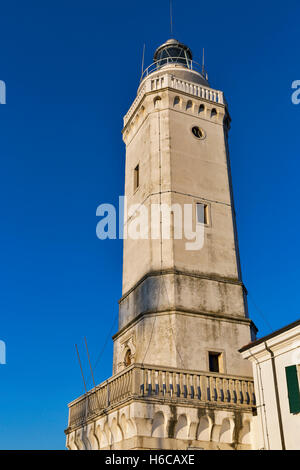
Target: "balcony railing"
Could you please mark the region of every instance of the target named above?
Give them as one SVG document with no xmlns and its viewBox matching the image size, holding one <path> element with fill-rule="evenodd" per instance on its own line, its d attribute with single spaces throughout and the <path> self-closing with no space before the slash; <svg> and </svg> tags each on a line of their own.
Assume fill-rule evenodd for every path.
<svg viewBox="0 0 300 470">
<path fill-rule="evenodd" d="M 84 395 L 75 400 L 69 404 L 69 427 L 77 427 L 99 415 L 105 410 L 130 398 L 155 399 L 163 399 L 167 401 L 185 403 L 216 403 L 220 405 L 234 405 L 240 407 L 250 407 L 255 406 L 255 398 L 253 380 L 249 378 L 232 376 L 214 373 L 187 371 L 169 368 L 152 367 L 139 364 L 134 364 L 112 377 Z"/>
<path fill-rule="evenodd" d="M 140 85 L 138 92 L 136 97 L 124 118 L 124 127 L 133 115 L 144 95 L 149 92 L 158 91 L 164 88 L 169 88 L 187 93 L 196 97 L 204 99 L 213 102 L 213 103 L 226 104 L 226 102 L 222 91 L 217 90 L 185 80 L 176 77 L 162 68 L 162 74 L 151 77 Z"/>
</svg>

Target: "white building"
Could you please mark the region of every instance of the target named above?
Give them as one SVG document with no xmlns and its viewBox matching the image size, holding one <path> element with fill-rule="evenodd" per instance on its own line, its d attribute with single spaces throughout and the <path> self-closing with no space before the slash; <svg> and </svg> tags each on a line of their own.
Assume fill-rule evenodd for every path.
<svg viewBox="0 0 300 470">
<path fill-rule="evenodd" d="M 300 449 L 300 326 L 300 320 L 293 323 L 240 349 L 242 356 L 252 362 L 257 405 L 257 415 L 253 420 L 252 436 L 253 448 L 269 450 L 296 450 Z"/>
</svg>

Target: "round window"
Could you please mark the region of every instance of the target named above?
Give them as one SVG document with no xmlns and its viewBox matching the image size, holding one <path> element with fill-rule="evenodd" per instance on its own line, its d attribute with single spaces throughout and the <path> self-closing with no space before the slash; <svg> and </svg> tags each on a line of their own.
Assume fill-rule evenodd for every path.
<svg viewBox="0 0 300 470">
<path fill-rule="evenodd" d="M 193 128 L 192 126 L 192 132 L 195 137 L 199 139 L 203 138 L 204 137 L 204 133 L 198 126 L 194 126 Z"/>
</svg>

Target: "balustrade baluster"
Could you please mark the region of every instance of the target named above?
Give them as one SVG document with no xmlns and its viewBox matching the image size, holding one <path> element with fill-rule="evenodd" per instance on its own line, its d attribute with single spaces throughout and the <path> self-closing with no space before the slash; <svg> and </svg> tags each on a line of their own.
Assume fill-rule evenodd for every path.
<svg viewBox="0 0 300 470">
<path fill-rule="evenodd" d="M 184 374 L 180 373 L 179 376 L 180 392 L 180 398 L 183 398 L 185 396 L 184 381 L 184 376 L 185 378 Z"/>
<path fill-rule="evenodd" d="M 226 379 L 223 378 L 222 381 L 222 387 L 221 385 L 222 389 L 221 391 L 222 397 L 222 401 L 225 402 L 227 401 L 227 394 L 226 390 L 227 388 Z"/>
<path fill-rule="evenodd" d="M 115 390 L 117 378 L 113 381 L 109 382 L 107 386 L 109 390 L 109 405 L 113 403 L 114 401 Z"/>
<path fill-rule="evenodd" d="M 127 373 L 120 377 L 120 397 L 125 397 L 127 393 L 129 385 L 129 372 L 127 372 Z"/>
<path fill-rule="evenodd" d="M 241 400 L 240 387 L 240 380 L 236 380 L 235 382 L 236 384 L 236 388 L 235 386 L 236 390 L 237 402 L 239 404 L 241 404 Z"/>
<path fill-rule="evenodd" d="M 120 378 L 119 376 L 116 380 L 111 382 L 112 395 L 112 399 L 111 401 L 112 403 L 116 402 L 117 399 L 119 395 L 120 385 Z"/>
<path fill-rule="evenodd" d="M 231 379 L 229 380 L 230 392 L 230 403 L 234 403 L 235 401 L 235 383 L 233 379 Z"/>
<path fill-rule="evenodd" d="M 189 381 L 188 383 L 189 374 L 183 374 L 182 380 L 183 384 L 183 389 L 182 391 L 184 398 L 188 398 L 188 393 L 189 393 L 188 389 L 188 385 Z"/>
<path fill-rule="evenodd" d="M 171 380 L 169 371 L 166 371 L 165 375 L 166 391 L 166 395 L 167 397 L 171 397 L 171 391 L 170 386 Z"/>
<path fill-rule="evenodd" d="M 216 400 L 219 402 L 223 401 L 222 400 L 221 388 L 222 389 L 221 383 L 221 379 L 218 377 L 217 376 L 215 380 L 216 392 Z"/>
<path fill-rule="evenodd" d="M 174 375 L 175 382 L 174 383 L 174 397 L 177 396 L 175 397 L 180 397 L 180 388 L 179 375 L 180 374 L 176 373 Z"/>
<path fill-rule="evenodd" d="M 154 371 L 154 381 L 155 379 L 154 386 L 154 391 L 155 395 L 158 395 L 159 393 L 159 379 L 158 377 L 159 371 Z"/>
<path fill-rule="evenodd" d="M 201 378 L 198 374 L 196 377 L 195 375 L 195 387 L 196 385 L 195 392 L 195 398 L 199 399 L 197 400 L 202 400 L 203 395 L 202 393 L 201 382 Z"/>
<path fill-rule="evenodd" d="M 151 395 L 152 393 L 152 370 L 150 369 L 148 369 L 147 380 L 147 395 Z"/>
<path fill-rule="evenodd" d="M 199 377 L 199 383 L 201 396 L 200 399 L 202 401 L 206 401 L 207 399 L 207 386 L 206 377 L 202 375 L 200 376 Z"/>
<path fill-rule="evenodd" d="M 161 371 L 160 380 L 160 387 L 161 393 L 164 397 L 166 394 L 166 373 L 164 370 L 162 373 Z"/>
<path fill-rule="evenodd" d="M 217 378 L 215 377 L 211 377 L 211 381 L 212 387 L 211 385 L 212 390 L 212 394 L 211 399 L 213 401 L 217 401 Z"/>
<path fill-rule="evenodd" d="M 141 392 L 143 396 L 146 394 L 147 384 L 147 373 L 145 369 L 143 367 L 142 372 L 142 387 Z"/>
<path fill-rule="evenodd" d="M 195 396 L 194 379 L 194 374 L 189 374 L 191 373 L 187 374 L 187 385 L 188 397 L 191 398 L 192 396 L 192 392 L 193 394 L 193 391 Z"/>
<path fill-rule="evenodd" d="M 152 394 L 155 394 L 156 384 L 156 372 L 153 368 L 151 371 L 151 388 Z"/>
<path fill-rule="evenodd" d="M 251 402 L 255 407 L 256 405 L 256 398 L 255 393 L 254 384 L 252 381 L 251 386 Z"/>
<path fill-rule="evenodd" d="M 223 377 L 222 384 L 223 396 L 223 400 L 224 402 L 228 402 L 228 391 L 229 389 L 228 384 L 228 380 L 224 378 Z"/>
<path fill-rule="evenodd" d="M 244 391 L 244 382 L 242 379 L 240 382 L 240 400 L 241 404 L 245 404 L 246 403 L 246 399 Z"/>
<path fill-rule="evenodd" d="M 213 401 L 214 399 L 214 389 L 212 381 L 212 377 L 210 375 L 208 378 L 207 376 L 208 388 L 208 397 L 209 401 Z"/>
</svg>

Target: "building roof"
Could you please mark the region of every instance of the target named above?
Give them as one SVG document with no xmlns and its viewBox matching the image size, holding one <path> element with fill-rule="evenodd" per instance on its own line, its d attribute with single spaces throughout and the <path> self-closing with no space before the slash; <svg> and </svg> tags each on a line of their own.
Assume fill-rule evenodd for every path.
<svg viewBox="0 0 300 470">
<path fill-rule="evenodd" d="M 169 56 L 175 58 L 184 57 L 190 60 L 194 59 L 193 58 L 192 53 L 189 47 L 175 39 L 169 39 L 164 43 L 157 48 L 154 54 L 154 61 L 161 59 L 161 54 L 162 56 L 163 51 L 169 51 Z"/>
<path fill-rule="evenodd" d="M 275 331 L 270 334 L 263 337 L 244 346 L 240 349 L 239 348 L 239 352 L 243 352 L 259 344 L 285 332 L 299 325 L 300 325 L 300 319 L 282 328 Z"/>
</svg>

